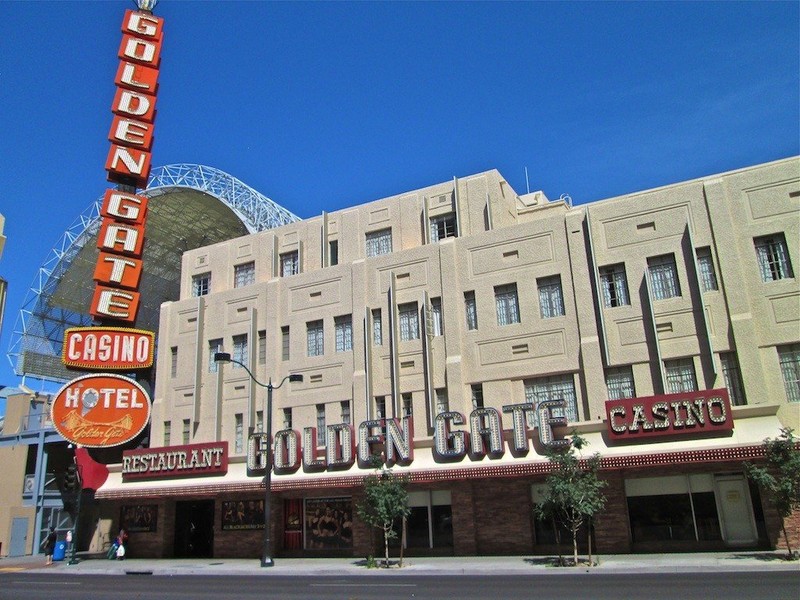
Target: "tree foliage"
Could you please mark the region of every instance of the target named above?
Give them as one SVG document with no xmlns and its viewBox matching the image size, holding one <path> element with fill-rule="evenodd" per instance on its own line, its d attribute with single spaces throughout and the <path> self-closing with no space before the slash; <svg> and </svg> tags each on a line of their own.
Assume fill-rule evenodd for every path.
<svg viewBox="0 0 800 600">
<path fill-rule="evenodd" d="M 573 432 L 570 445 L 565 449 L 547 450 L 547 456 L 552 469 L 545 481 L 546 487 L 542 500 L 534 505 L 535 515 L 542 520 L 550 519 L 568 529 L 572 536 L 574 565 L 578 566 L 578 534 L 581 527 L 585 524 L 590 527 L 593 517 L 605 507 L 606 499 L 602 491 L 606 484 L 598 478 L 601 456 L 597 453 L 584 460 L 579 452 L 587 445 L 586 439 Z M 588 552 L 591 563 L 591 535 L 589 535 Z"/>
<path fill-rule="evenodd" d="M 768 438 L 764 440 L 765 462 L 763 466 L 745 463 L 745 471 L 749 479 L 756 484 L 766 495 L 771 504 L 775 507 L 781 519 L 781 525 L 790 558 L 794 556 L 785 527 L 785 520 L 796 510 L 800 509 L 800 441 L 790 428 L 782 428 L 779 436 L 774 439 Z"/>
<path fill-rule="evenodd" d="M 405 518 L 411 513 L 408 504 L 407 478 L 393 474 L 390 470 L 384 468 L 374 474 L 367 476 L 364 481 L 364 499 L 356 507 L 359 518 L 372 527 L 378 528 L 382 531 L 384 539 L 385 566 L 389 566 L 389 540 L 398 536 L 394 528 L 396 520 Z"/>
</svg>

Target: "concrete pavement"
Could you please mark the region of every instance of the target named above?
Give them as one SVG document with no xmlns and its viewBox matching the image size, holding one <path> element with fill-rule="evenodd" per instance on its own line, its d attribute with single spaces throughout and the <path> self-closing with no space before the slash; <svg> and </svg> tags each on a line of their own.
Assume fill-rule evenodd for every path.
<svg viewBox="0 0 800 600">
<path fill-rule="evenodd" d="M 101 559 L 87 559 L 73 565 L 61 561 L 47 567 L 43 556 L 0 558 L 0 574 L 11 572 L 112 575 L 275 575 L 286 576 L 423 575 L 474 575 L 484 573 L 496 575 L 563 575 L 579 573 L 644 573 L 750 571 L 779 570 L 800 573 L 800 561 L 786 561 L 786 552 L 744 550 L 737 552 L 657 554 L 637 555 L 601 555 L 597 567 L 554 567 L 554 557 L 529 556 L 477 557 L 405 557 L 403 568 L 395 566 L 388 569 L 367 568 L 364 559 L 350 558 L 277 558 L 272 568 L 261 568 L 258 559 L 127 559 L 122 561 Z"/>
</svg>

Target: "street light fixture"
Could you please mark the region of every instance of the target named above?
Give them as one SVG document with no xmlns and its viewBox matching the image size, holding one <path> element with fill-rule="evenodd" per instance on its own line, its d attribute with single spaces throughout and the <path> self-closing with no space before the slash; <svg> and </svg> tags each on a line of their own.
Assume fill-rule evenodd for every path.
<svg viewBox="0 0 800 600">
<path fill-rule="evenodd" d="M 271 446 L 271 428 L 272 398 L 273 390 L 281 387 L 287 380 L 291 382 L 303 382 L 303 374 L 290 374 L 283 378 L 277 385 L 273 385 L 271 377 L 266 385 L 258 381 L 248 367 L 240 361 L 233 359 L 229 353 L 215 352 L 214 357 L 214 363 L 234 363 L 244 368 L 252 381 L 256 384 L 267 389 L 265 424 L 265 432 L 267 441 Z M 261 567 L 267 567 L 275 566 L 272 556 L 270 524 L 271 519 L 270 500 L 271 474 L 272 468 L 271 447 L 267 449 L 266 466 L 264 479 L 265 489 L 264 507 L 265 525 L 265 530 L 261 560 Z"/>
</svg>

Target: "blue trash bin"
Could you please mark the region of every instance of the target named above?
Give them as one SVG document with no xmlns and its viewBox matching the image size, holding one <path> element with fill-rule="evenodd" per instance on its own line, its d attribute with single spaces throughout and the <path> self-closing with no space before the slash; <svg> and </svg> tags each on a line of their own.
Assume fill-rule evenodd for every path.
<svg viewBox="0 0 800 600">
<path fill-rule="evenodd" d="M 58 541 L 55 546 L 53 556 L 53 561 L 60 561 L 64 560 L 66 552 L 66 541 Z"/>
</svg>

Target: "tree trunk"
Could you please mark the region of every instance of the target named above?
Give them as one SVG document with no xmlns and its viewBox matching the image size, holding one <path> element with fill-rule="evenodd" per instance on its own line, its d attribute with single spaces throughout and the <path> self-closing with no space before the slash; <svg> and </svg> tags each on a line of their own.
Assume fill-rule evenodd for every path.
<svg viewBox="0 0 800 600">
<path fill-rule="evenodd" d="M 389 547 L 388 540 L 389 538 L 387 529 L 384 529 L 384 538 L 385 556 L 385 560 L 384 565 L 387 569 L 389 566 Z"/>
<path fill-rule="evenodd" d="M 400 545 L 399 564 L 399 568 L 403 568 L 403 563 L 404 549 L 406 541 L 406 524 L 407 524 L 405 515 L 402 519 L 402 531 Z"/>
<path fill-rule="evenodd" d="M 573 545 L 574 566 L 577 567 L 578 565 L 578 556 L 577 529 L 573 527 L 572 529 Z"/>
<path fill-rule="evenodd" d="M 554 534 L 556 541 L 557 548 L 558 554 L 558 566 L 564 566 L 564 561 L 562 553 L 561 542 L 561 537 L 560 532 L 557 526 L 555 518 L 552 518 L 552 522 Z"/>
<path fill-rule="evenodd" d="M 588 547 L 588 557 L 589 567 L 593 566 L 592 553 L 592 522 L 590 518 L 587 525 Z"/>
<path fill-rule="evenodd" d="M 782 518 L 781 523 L 782 529 L 787 547 L 788 552 L 789 556 L 789 560 L 793 558 L 793 553 L 791 547 L 789 543 L 789 539 L 785 528 L 785 518 Z"/>
</svg>

